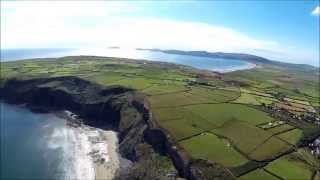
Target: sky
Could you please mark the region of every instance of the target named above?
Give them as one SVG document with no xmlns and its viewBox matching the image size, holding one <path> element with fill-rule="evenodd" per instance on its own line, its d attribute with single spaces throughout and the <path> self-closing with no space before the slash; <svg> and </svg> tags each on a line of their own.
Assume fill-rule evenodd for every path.
<svg viewBox="0 0 320 180">
<path fill-rule="evenodd" d="M 228 52 L 249 53 L 280 61 L 309 64 L 319 66 L 319 18 L 320 14 L 319 1 L 305 1 L 301 0 L 291 1 L 287 0 L 279 1 L 149 1 L 39 1 L 1 1 L 1 48 L 87 48 L 117 46 L 124 48 L 150 48 L 192 50 L 203 50 L 213 52 L 221 51 Z"/>
</svg>

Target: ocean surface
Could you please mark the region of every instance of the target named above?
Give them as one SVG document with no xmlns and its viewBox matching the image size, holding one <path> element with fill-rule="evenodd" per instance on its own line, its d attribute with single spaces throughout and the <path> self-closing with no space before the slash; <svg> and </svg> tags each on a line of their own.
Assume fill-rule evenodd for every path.
<svg viewBox="0 0 320 180">
<path fill-rule="evenodd" d="M 116 57 L 137 59 L 141 59 L 153 61 L 157 61 L 168 62 L 191 66 L 196 68 L 215 71 L 220 72 L 227 72 L 251 68 L 252 64 L 241 60 L 218 58 L 213 58 L 183 55 L 169 54 L 167 53 L 150 51 L 130 49 L 118 48 L 120 49 L 104 48 L 105 49 L 97 48 L 93 48 L 91 49 L 1 49 L 1 61 L 8 61 L 25 59 L 32 58 L 59 57 L 67 56 L 84 55 L 105 56 L 112 57 Z"/>
<path fill-rule="evenodd" d="M 108 162 L 107 144 L 102 137 L 102 131 L 94 128 L 86 127 L 75 128 L 67 125 L 66 120 L 58 117 L 52 114 L 42 114 L 34 113 L 23 107 L 19 106 L 7 104 L 0 102 L 1 118 L 0 117 L 1 128 L 1 164 L 0 179 L 30 179 L 34 180 L 39 179 L 82 179 L 91 180 L 95 179 L 95 166 L 94 162 L 97 157 L 102 158 Z"/>
</svg>

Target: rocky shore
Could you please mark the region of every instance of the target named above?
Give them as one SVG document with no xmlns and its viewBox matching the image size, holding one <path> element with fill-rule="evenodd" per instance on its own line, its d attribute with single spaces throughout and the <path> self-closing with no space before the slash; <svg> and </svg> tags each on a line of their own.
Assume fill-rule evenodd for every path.
<svg viewBox="0 0 320 180">
<path fill-rule="evenodd" d="M 64 110 L 69 110 L 79 116 L 82 124 L 106 130 L 115 130 L 118 134 L 118 148 L 120 155 L 134 163 L 125 169 L 118 169 L 115 173 L 114 179 L 178 179 L 182 177 L 188 179 L 234 179 L 233 175 L 223 167 L 218 164 L 201 160 L 194 160 L 187 155 L 184 151 L 174 144 L 169 135 L 166 131 L 158 127 L 156 122 L 149 110 L 148 102 L 144 95 L 132 89 L 119 86 L 114 86 L 106 87 L 75 77 L 57 77 L 53 78 L 47 78 L 24 80 L 7 80 L 0 89 L 1 98 L 7 102 L 17 104 L 26 103 L 26 106 L 35 111 L 42 112 L 52 112 Z M 99 166 L 96 173 L 99 174 L 103 173 L 105 168 Z"/>
</svg>

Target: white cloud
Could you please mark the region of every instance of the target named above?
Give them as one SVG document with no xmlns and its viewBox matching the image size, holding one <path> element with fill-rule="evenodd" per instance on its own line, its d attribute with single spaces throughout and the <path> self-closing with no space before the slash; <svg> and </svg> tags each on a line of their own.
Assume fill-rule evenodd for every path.
<svg viewBox="0 0 320 180">
<path fill-rule="evenodd" d="M 193 49 L 218 50 L 232 50 L 252 48 L 262 48 L 276 43 L 266 41 L 258 40 L 231 29 L 207 24 L 192 22 L 183 22 L 152 18 L 131 18 L 127 16 L 119 16 L 116 14 L 129 13 L 136 9 L 125 4 L 120 4 L 98 1 L 93 4 L 89 2 L 73 3 L 70 0 L 65 2 L 52 2 L 32 3 L 28 2 L 18 3 L 4 3 L 1 24 L 1 31 L 2 35 L 1 42 L 4 47 L 35 47 L 63 45 L 68 47 L 68 44 L 89 45 L 104 46 L 108 44 L 113 45 L 136 47 L 148 47 Z"/>
<path fill-rule="evenodd" d="M 234 52 L 239 52 L 260 54 L 270 58 L 301 57 L 291 53 L 290 50 L 285 50 L 276 42 L 254 38 L 230 28 L 208 24 L 195 22 L 184 22 L 164 19 L 130 16 L 140 9 L 125 2 L 116 2 L 94 1 L 94 3 L 87 1 L 76 2 L 70 1 L 39 2 L 35 3 L 25 2 L 5 2 L 1 1 L 2 8 L 1 15 L 1 48 L 24 48 L 55 47 L 106 47 L 111 46 L 151 48 L 195 50 L 217 51 Z M 263 53 L 261 52 L 280 52 L 278 53 Z"/>
<path fill-rule="evenodd" d="M 320 7 L 318 6 L 316 7 L 315 8 L 312 12 L 312 15 L 316 16 L 320 16 Z"/>
</svg>

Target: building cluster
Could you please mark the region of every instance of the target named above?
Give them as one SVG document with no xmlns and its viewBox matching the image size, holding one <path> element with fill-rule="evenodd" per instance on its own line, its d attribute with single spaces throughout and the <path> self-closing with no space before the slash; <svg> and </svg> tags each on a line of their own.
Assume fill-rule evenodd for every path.
<svg viewBox="0 0 320 180">
<path fill-rule="evenodd" d="M 311 153 L 315 156 L 320 159 L 320 137 L 318 137 L 314 142 L 309 144 L 309 148 L 311 149 Z"/>
<path fill-rule="evenodd" d="M 310 122 L 316 124 L 318 126 L 320 126 L 320 117 L 316 115 L 318 114 L 312 112 L 308 112 L 303 114 L 299 117 L 302 119 L 308 122 Z"/>
<path fill-rule="evenodd" d="M 316 114 L 318 113 L 312 112 L 306 112 L 302 114 L 299 115 L 291 112 L 283 108 L 280 108 L 276 106 L 270 105 L 263 105 L 263 110 L 264 110 L 272 114 L 272 116 L 279 118 L 282 120 L 286 121 L 293 120 L 300 120 L 315 124 L 316 125 L 320 127 L 320 119 L 319 115 Z"/>
</svg>

